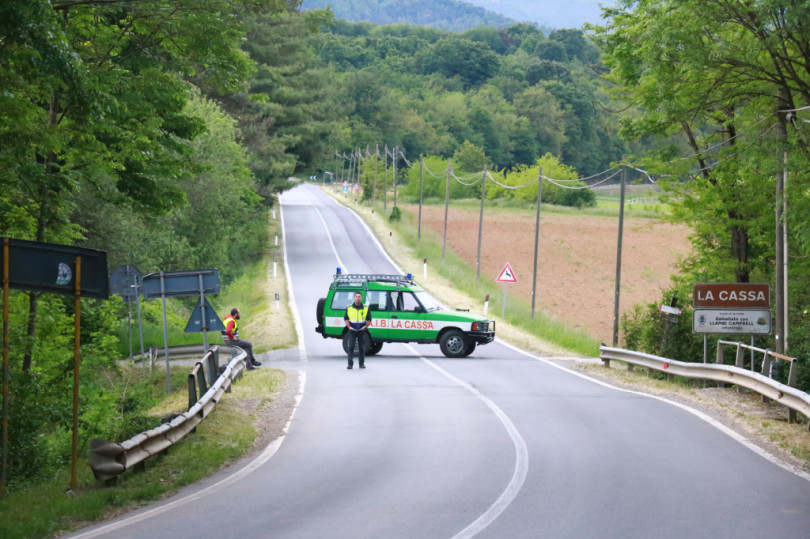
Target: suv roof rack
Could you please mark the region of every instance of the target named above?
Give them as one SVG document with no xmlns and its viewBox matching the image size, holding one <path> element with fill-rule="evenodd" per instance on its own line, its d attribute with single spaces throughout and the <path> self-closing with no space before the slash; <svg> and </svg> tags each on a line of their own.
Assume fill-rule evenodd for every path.
<svg viewBox="0 0 810 539">
<path fill-rule="evenodd" d="M 403 284 L 410 285 L 414 285 L 413 276 L 410 274 L 405 275 L 387 274 L 345 274 L 339 273 L 333 275 L 333 286 L 339 285 L 358 284 L 365 284 L 366 288 L 369 281 L 378 282 L 386 282 L 395 283 L 398 287 Z"/>
</svg>

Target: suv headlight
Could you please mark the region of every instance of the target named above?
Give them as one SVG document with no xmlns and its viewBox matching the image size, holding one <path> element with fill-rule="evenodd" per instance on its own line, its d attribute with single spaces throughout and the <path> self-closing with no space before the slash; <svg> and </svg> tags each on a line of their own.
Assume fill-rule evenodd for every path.
<svg viewBox="0 0 810 539">
<path fill-rule="evenodd" d="M 472 325 L 472 331 L 487 331 L 489 328 L 489 321 L 485 321 L 483 322 L 473 322 Z"/>
</svg>

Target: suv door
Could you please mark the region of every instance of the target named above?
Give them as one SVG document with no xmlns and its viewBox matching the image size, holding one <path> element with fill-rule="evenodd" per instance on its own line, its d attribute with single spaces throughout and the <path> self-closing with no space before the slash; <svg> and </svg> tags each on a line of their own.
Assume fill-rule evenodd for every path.
<svg viewBox="0 0 810 539">
<path fill-rule="evenodd" d="M 427 321 L 425 310 L 416 297 L 411 291 L 391 292 L 395 310 L 390 313 L 389 332 L 389 339 L 403 341 L 435 341 L 439 329 L 434 329 L 432 321 Z"/>
<path fill-rule="evenodd" d="M 390 291 L 382 290 L 369 290 L 367 293 L 366 306 L 368 304 L 372 319 L 371 326 L 369 330 L 373 340 L 378 341 L 384 341 L 388 340 L 389 334 L 389 325 L 390 311 L 394 310 L 393 302 Z"/>
</svg>

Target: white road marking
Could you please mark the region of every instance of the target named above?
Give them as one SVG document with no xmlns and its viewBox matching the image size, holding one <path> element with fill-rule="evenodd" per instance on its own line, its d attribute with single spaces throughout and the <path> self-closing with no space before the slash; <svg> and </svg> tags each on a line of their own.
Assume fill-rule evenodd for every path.
<svg viewBox="0 0 810 539">
<path fill-rule="evenodd" d="M 318 215 L 322 223 L 327 236 L 329 242 L 334 254 L 337 261 L 338 266 L 342 268 L 343 273 L 348 273 L 348 270 L 344 266 L 337 251 L 330 232 L 328 227 L 321 213 L 315 205 L 311 205 Z"/>
<path fill-rule="evenodd" d="M 714 427 L 763 458 L 804 479 L 810 481 L 810 474 L 778 458 L 713 418 L 687 405 L 676 402 L 660 396 L 633 390 L 621 388 L 553 363 L 546 358 L 541 357 L 520 349 L 497 338 L 497 342 L 521 354 L 573 375 L 610 389 L 651 398 L 667 403 L 690 413 Z"/>
<path fill-rule="evenodd" d="M 88 531 L 71 537 L 75 539 L 84 539 L 96 537 L 108 534 L 137 523 L 154 517 L 181 506 L 191 503 L 214 493 L 240 480 L 248 475 L 265 463 L 276 454 L 284 441 L 288 430 L 301 400 L 306 382 L 306 371 L 301 371 L 299 377 L 299 386 L 292 412 L 288 421 L 283 428 L 283 434 L 270 443 L 254 460 L 233 474 L 201 490 L 159 506 L 147 510 L 132 516 Z"/>
<path fill-rule="evenodd" d="M 465 528 L 456 534 L 452 539 L 470 538 L 482 531 L 499 517 L 517 496 L 525 481 L 528 470 L 528 450 L 525 442 L 516 427 L 505 413 L 493 401 L 469 384 L 459 379 L 440 367 L 435 363 L 422 356 L 410 345 L 404 345 L 428 365 L 455 383 L 467 390 L 484 403 L 496 416 L 504 426 L 514 445 L 516 454 L 514 472 L 506 488 L 487 510 Z"/>
<path fill-rule="evenodd" d="M 247 476 L 275 455 L 286 438 L 286 435 L 302 399 L 306 384 L 306 370 L 299 370 L 299 385 L 292 412 L 279 437 L 272 441 L 255 459 L 235 473 L 215 483 L 204 489 L 121 520 L 95 528 L 79 535 L 71 536 L 76 539 L 87 539 L 107 534 L 153 517 L 186 504 L 199 500 L 224 488 Z M 291 282 L 286 249 L 286 231 L 283 218 L 283 206 L 279 207 L 282 232 L 282 243 L 285 272 L 287 276 L 288 300 L 296 327 L 300 360 L 307 362 L 307 354 L 300 315 L 295 300 Z"/>
</svg>

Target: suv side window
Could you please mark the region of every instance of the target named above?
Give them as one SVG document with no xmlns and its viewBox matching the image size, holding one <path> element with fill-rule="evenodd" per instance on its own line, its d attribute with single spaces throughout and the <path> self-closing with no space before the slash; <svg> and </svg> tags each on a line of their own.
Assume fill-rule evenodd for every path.
<svg viewBox="0 0 810 539">
<path fill-rule="evenodd" d="M 400 292 L 399 297 L 397 303 L 398 310 L 404 312 L 424 312 L 424 310 L 416 299 L 413 293 L 409 292 Z"/>
<path fill-rule="evenodd" d="M 354 302 L 354 295 L 357 290 L 335 290 L 330 307 L 334 311 L 344 311 L 348 306 Z"/>
<path fill-rule="evenodd" d="M 370 311 L 384 311 L 388 310 L 389 292 L 377 290 L 370 290 L 367 294 L 367 303 Z"/>
</svg>

